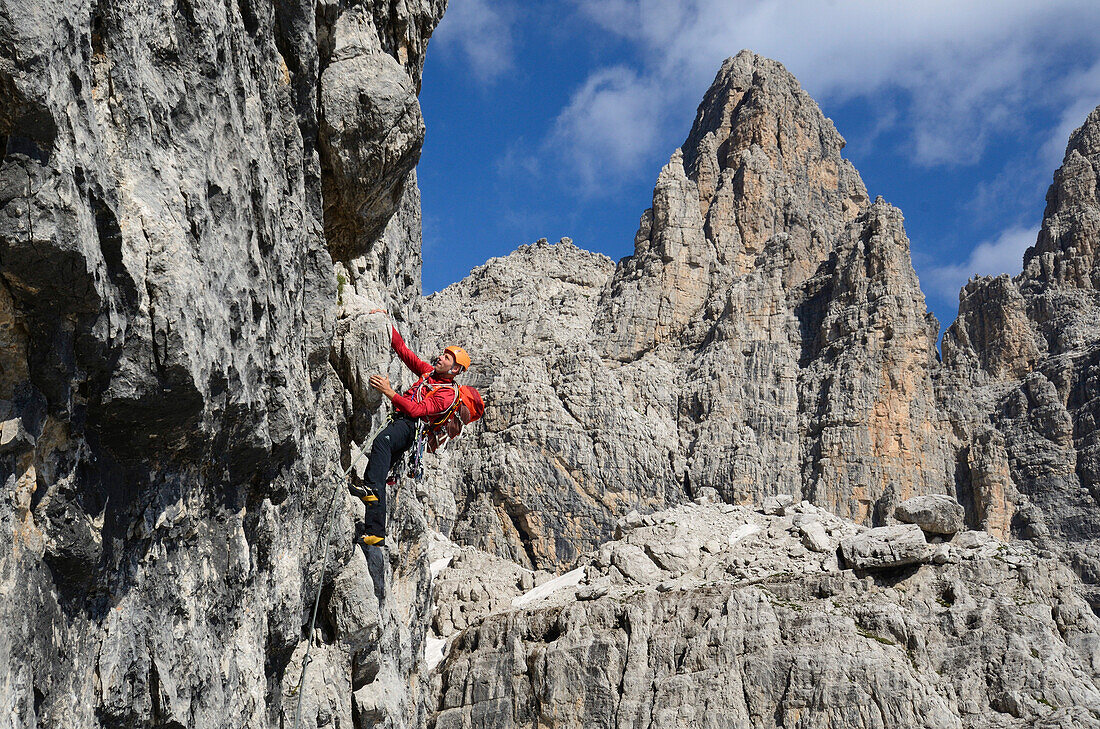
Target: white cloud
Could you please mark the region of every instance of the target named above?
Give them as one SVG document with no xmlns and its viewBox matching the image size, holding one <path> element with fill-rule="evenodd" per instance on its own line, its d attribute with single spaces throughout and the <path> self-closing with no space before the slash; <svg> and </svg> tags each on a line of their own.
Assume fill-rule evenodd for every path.
<svg viewBox="0 0 1100 729">
<path fill-rule="evenodd" d="M 1073 131 L 1082 125 L 1089 113 L 1100 104 L 1100 60 L 1089 68 L 1072 75 L 1066 81 L 1067 96 L 1073 100 L 1061 115 L 1059 124 L 1052 132 L 1040 152 L 1040 160 L 1052 170 L 1061 165 L 1069 138 Z"/>
<path fill-rule="evenodd" d="M 491 3 L 487 0 L 451 0 L 444 15 L 432 39 L 444 53 L 461 55 L 465 60 L 473 76 L 482 84 L 490 84 L 513 67 L 513 31 L 514 11 L 508 3 L 497 2 Z"/>
<path fill-rule="evenodd" d="M 1036 242 L 1038 232 L 1036 228 L 1014 227 L 1002 231 L 994 240 L 983 242 L 975 247 L 966 261 L 957 264 L 930 267 L 921 278 L 922 284 L 927 286 L 929 292 L 950 301 L 955 300 L 961 288 L 974 275 L 996 275 L 1007 273 L 1014 275 L 1022 269 L 1023 255 L 1027 248 Z"/>
<path fill-rule="evenodd" d="M 548 143 L 565 161 L 570 170 L 575 173 L 582 189 L 590 192 L 612 183 L 606 173 L 632 170 L 639 155 L 652 150 L 658 140 L 662 109 L 658 101 L 660 97 L 652 79 L 643 78 L 625 67 L 617 66 L 596 71 L 573 96 L 556 121 Z"/>
<path fill-rule="evenodd" d="M 604 177 L 637 173 L 672 135 L 686 136 L 686 130 L 665 129 L 670 110 L 696 104 L 723 60 L 745 47 L 782 62 L 818 100 L 825 102 L 865 98 L 872 101 L 900 91 L 908 105 L 897 121 L 908 134 L 911 159 L 923 165 L 969 164 L 978 161 L 992 135 L 1024 125 L 1025 111 L 1040 106 L 1064 109 L 1077 100 L 1071 80 L 1052 78 L 1052 68 L 1065 68 L 1066 60 L 1095 58 L 1100 48 L 1100 4 L 1092 0 L 1002 0 L 997 3 L 959 3 L 954 0 L 926 0 L 920 3 L 884 3 L 879 0 L 851 0 L 830 3 L 808 0 L 575 0 L 579 12 L 606 31 L 633 44 L 643 61 L 637 69 L 616 68 L 595 70 L 559 117 L 551 142 L 566 151 L 582 176 L 599 169 Z M 640 113 L 608 113 L 626 95 Z M 632 102 L 642 95 L 649 100 L 644 107 Z M 633 140 L 627 149 L 617 139 Z M 611 73 L 620 83 L 608 82 Z"/>
<path fill-rule="evenodd" d="M 542 167 L 540 158 L 532 152 L 532 146 L 524 137 L 520 136 L 508 143 L 503 154 L 495 163 L 496 172 L 503 177 L 515 175 L 531 178 L 542 178 Z"/>
</svg>

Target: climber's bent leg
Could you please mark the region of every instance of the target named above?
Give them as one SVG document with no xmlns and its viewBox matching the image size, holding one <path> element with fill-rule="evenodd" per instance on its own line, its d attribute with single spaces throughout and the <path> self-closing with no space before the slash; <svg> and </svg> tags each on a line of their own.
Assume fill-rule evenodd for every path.
<svg viewBox="0 0 1100 729">
<path fill-rule="evenodd" d="M 368 505 L 365 521 L 367 536 L 384 537 L 387 511 L 386 480 L 392 464 L 399 459 L 413 444 L 417 423 L 411 418 L 399 415 L 395 420 L 379 433 L 372 444 L 366 474 L 366 483 L 379 500 L 372 505 Z"/>
</svg>

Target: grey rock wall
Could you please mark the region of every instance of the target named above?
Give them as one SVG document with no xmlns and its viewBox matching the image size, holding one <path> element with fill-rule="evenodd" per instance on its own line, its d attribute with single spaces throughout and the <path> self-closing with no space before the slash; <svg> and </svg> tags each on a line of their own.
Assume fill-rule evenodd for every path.
<svg viewBox="0 0 1100 729">
<path fill-rule="evenodd" d="M 411 311 L 419 295 L 419 207 L 413 172 L 424 130 L 416 99 L 426 42 L 443 11 L 444 2 L 239 3 L 47 0 L 0 3 L 0 340 L 0 475 L 6 491 L 0 506 L 0 704 L 14 726 L 289 726 L 298 700 L 292 694 L 308 639 L 314 639 L 302 720 L 316 726 L 412 726 L 421 722 L 425 699 L 418 678 L 429 589 L 423 516 L 412 494 L 399 495 L 393 516 L 392 560 L 352 547 L 358 512 L 339 481 L 353 435 L 374 422 L 369 401 L 350 419 L 354 388 L 340 376 L 353 369 L 332 337 L 347 324 L 334 259 L 355 270 L 357 288 L 388 292 L 379 302 Z M 325 521 L 336 493 L 336 518 L 318 633 L 304 634 L 321 573 Z M 390 364 L 387 350 L 375 347 L 358 366 L 378 370 Z"/>
<path fill-rule="evenodd" d="M 970 281 L 937 359 L 937 322 L 925 309 L 899 210 L 868 196 L 835 128 L 782 65 L 745 51 L 723 64 L 683 145 L 660 173 L 631 255 L 617 264 L 563 241 L 525 246 L 425 300 L 420 299 L 420 213 L 415 171 L 425 132 L 417 99 L 427 42 L 446 5 L 439 0 L 299 3 L 0 2 L 0 531 L 0 703 L 15 726 L 291 726 L 300 696 L 309 726 L 714 725 L 1094 726 L 1100 723 L 1095 608 L 1098 604 L 1096 393 L 1100 108 L 1074 134 L 1050 191 L 1042 230 L 1019 275 Z M 397 490 L 386 551 L 353 547 L 363 506 L 346 495 L 340 474 L 378 425 L 384 404 L 365 382 L 377 370 L 403 376 L 388 352 L 388 320 L 383 307 L 427 355 L 452 342 L 467 347 L 489 408 L 484 420 L 429 463 L 429 479 Z M 928 494 L 975 530 L 939 537 L 893 523 L 898 504 Z M 318 586 L 321 617 L 314 635 L 305 634 Z M 300 695 L 294 690 L 308 648 L 312 662 Z"/>
<path fill-rule="evenodd" d="M 1100 232 L 1100 199 L 1095 188 L 1100 159 L 1100 108 L 1071 136 L 1062 166 L 1054 175 L 1038 240 L 1025 254 L 1023 270 L 1017 277 L 975 278 L 962 291 L 959 318 L 944 336 L 943 351 L 950 391 L 946 404 L 964 437 L 961 446 L 968 467 L 960 472 L 962 485 L 969 481 L 975 504 L 975 520 L 999 522 L 1002 532 L 1033 539 L 1057 551 L 1091 584 L 1091 600 L 1099 605 L 1100 560 L 1097 476 L 1095 371 L 1100 353 L 1100 334 L 1095 326 L 1098 301 L 1093 259 Z"/>
<path fill-rule="evenodd" d="M 661 361 L 650 362 L 637 378 L 625 379 L 609 369 L 586 340 L 599 294 L 613 271 L 610 261 L 602 255 L 587 253 L 565 240 L 552 246 L 542 241 L 475 269 L 471 277 L 425 299 L 421 332 L 426 352 L 456 342 L 467 348 L 474 363 L 467 379 L 488 396 L 485 418 L 431 463 L 428 479 L 439 503 L 436 524 L 468 542 L 529 566 L 552 566 L 569 563 L 581 552 L 611 537 L 610 515 L 636 509 L 649 511 L 677 498 L 678 486 L 670 464 L 675 425 L 668 413 L 675 396 L 667 387 L 669 368 Z M 648 405 L 652 399 L 664 399 L 662 411 Z"/>
</svg>

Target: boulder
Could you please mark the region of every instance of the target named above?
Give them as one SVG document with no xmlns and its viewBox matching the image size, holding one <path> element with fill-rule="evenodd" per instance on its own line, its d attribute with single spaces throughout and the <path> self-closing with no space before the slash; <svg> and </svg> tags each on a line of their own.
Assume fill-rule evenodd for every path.
<svg viewBox="0 0 1100 729">
<path fill-rule="evenodd" d="M 847 566 L 857 569 L 882 569 L 926 562 L 931 557 L 933 547 L 926 542 L 923 531 L 917 525 L 896 525 L 870 529 L 860 534 L 842 540 L 840 544 L 841 553 Z"/>
<path fill-rule="evenodd" d="M 802 544 L 808 549 L 815 552 L 827 552 L 831 548 L 832 544 L 822 524 L 818 521 L 811 521 L 800 526 L 800 530 L 802 539 Z"/>
<path fill-rule="evenodd" d="M 640 547 L 625 543 L 616 544 L 612 557 L 612 562 L 625 577 L 639 583 L 646 583 L 656 581 L 661 574 L 661 570 Z"/>
<path fill-rule="evenodd" d="M 794 502 L 793 496 L 786 494 L 778 494 L 778 495 L 767 497 L 763 503 L 762 510 L 764 514 L 771 515 L 783 514 L 784 510 Z"/>
<path fill-rule="evenodd" d="M 915 496 L 903 502 L 896 507 L 894 514 L 899 521 L 919 526 L 923 531 L 934 534 L 955 534 L 964 528 L 964 512 L 962 506 L 952 497 L 940 494 Z"/>
</svg>

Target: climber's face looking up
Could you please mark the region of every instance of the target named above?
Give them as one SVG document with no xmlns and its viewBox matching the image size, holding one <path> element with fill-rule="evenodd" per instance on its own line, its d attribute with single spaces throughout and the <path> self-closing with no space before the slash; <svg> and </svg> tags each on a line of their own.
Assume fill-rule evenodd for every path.
<svg viewBox="0 0 1100 729">
<path fill-rule="evenodd" d="M 436 358 L 434 365 L 435 375 L 438 377 L 451 377 L 461 372 L 461 366 L 457 366 L 453 355 L 446 351 Z"/>
</svg>

